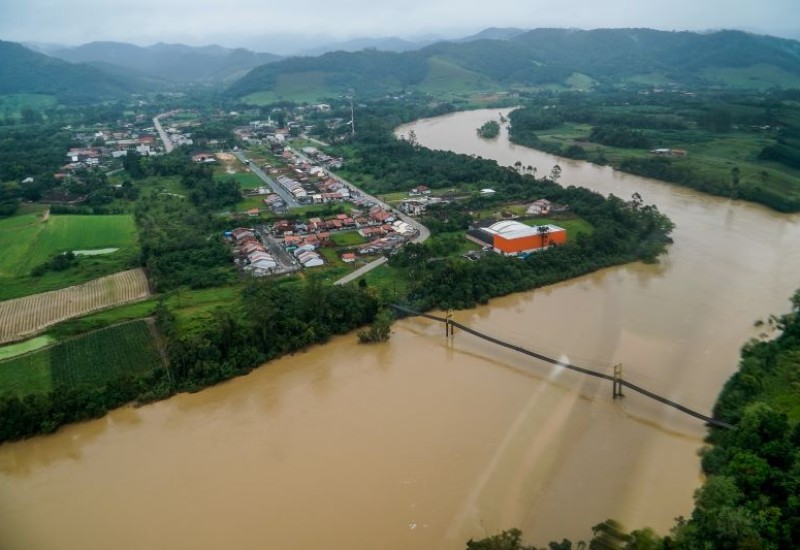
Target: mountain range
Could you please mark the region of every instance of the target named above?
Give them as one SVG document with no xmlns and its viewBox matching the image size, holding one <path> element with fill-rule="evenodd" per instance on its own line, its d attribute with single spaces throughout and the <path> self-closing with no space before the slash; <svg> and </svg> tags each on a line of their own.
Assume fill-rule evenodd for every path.
<svg viewBox="0 0 800 550">
<path fill-rule="evenodd" d="M 83 64 L 75 64 L 33 51 L 17 43 L 0 41 L 0 95 L 13 94 L 39 94 L 56 96 L 62 103 L 93 102 L 120 97 L 135 92 L 142 91 L 141 83 L 129 77 L 112 74 L 99 68 Z"/>
<path fill-rule="evenodd" d="M 132 70 L 138 75 L 170 82 L 186 83 L 191 82 L 225 81 L 242 76 L 253 67 L 279 60 L 282 57 L 267 53 L 257 53 L 241 48 L 233 49 L 215 45 L 200 47 L 160 43 L 147 47 L 115 42 L 92 42 L 80 46 L 55 50 L 49 55 L 74 63 L 86 63 L 97 64 L 102 67 L 115 66 Z"/>
<path fill-rule="evenodd" d="M 362 96 L 413 89 L 434 93 L 456 93 L 487 92 L 520 88 L 588 89 L 600 85 L 662 86 L 671 83 L 698 86 L 721 86 L 748 88 L 800 87 L 800 42 L 738 31 L 722 31 L 705 33 L 656 31 L 648 29 L 601 29 L 597 30 L 490 28 L 469 37 L 423 45 L 427 40 L 371 39 L 339 43 L 335 52 L 288 58 L 213 45 L 200 47 L 161 43 L 146 47 L 114 42 L 97 42 L 66 48 L 38 45 L 52 55 L 35 52 L 15 43 L 0 41 L 0 94 L 31 93 L 55 95 L 61 101 L 93 101 L 194 83 L 225 84 L 230 97 L 266 102 L 285 99 L 312 100 L 354 91 Z"/>
<path fill-rule="evenodd" d="M 439 42 L 414 51 L 399 53 L 370 50 L 349 53 L 334 52 L 315 57 L 291 58 L 257 68 L 231 85 L 230 92 L 235 98 L 259 93 L 258 101 L 318 96 L 334 96 L 354 89 L 361 95 L 378 94 L 410 89 L 455 92 L 550 86 L 561 88 L 589 89 L 593 86 L 634 84 L 655 86 L 677 83 L 684 85 L 753 88 L 800 87 L 800 42 L 738 31 L 722 31 L 706 33 L 657 31 L 648 29 L 601 29 L 588 31 L 571 29 L 489 29 L 461 41 Z"/>
</svg>

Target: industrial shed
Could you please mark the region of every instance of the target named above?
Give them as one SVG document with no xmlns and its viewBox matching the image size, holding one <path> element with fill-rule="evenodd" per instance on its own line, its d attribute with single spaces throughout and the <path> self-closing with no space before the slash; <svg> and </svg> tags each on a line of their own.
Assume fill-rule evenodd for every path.
<svg viewBox="0 0 800 550">
<path fill-rule="evenodd" d="M 489 226 L 473 230 L 468 233 L 468 238 L 483 245 L 490 245 L 495 252 L 506 255 L 514 255 L 531 252 L 554 245 L 565 244 L 567 236 L 565 229 L 551 224 L 543 226 L 529 226 L 516 221 L 500 221 Z M 547 227 L 546 236 L 540 231 L 539 227 Z"/>
</svg>

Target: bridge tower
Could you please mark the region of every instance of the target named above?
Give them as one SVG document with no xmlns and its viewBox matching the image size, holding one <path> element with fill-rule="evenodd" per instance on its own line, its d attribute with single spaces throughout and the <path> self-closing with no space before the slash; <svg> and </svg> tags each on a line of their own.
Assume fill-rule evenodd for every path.
<svg viewBox="0 0 800 550">
<path fill-rule="evenodd" d="M 614 371 L 612 385 L 612 398 L 615 399 L 624 397 L 622 390 L 622 365 L 617 363 L 614 367 Z"/>
<path fill-rule="evenodd" d="M 453 337 L 454 335 L 453 316 L 453 312 L 452 308 L 449 308 L 446 316 L 445 325 L 446 333 L 446 337 Z"/>
</svg>

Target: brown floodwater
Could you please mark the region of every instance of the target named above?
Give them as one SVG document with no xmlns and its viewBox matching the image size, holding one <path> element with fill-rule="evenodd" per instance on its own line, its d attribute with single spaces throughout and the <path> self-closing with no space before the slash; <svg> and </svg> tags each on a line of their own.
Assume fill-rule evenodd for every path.
<svg viewBox="0 0 800 550">
<path fill-rule="evenodd" d="M 664 534 L 676 516 L 690 513 L 692 493 L 701 481 L 698 454 L 705 432 L 701 422 L 635 394 L 612 402 L 610 384 L 544 364 L 461 333 L 446 341 L 443 326 L 420 318 L 397 322 L 389 343 L 361 347 L 354 334 L 271 363 L 246 376 L 206 390 L 138 408 L 121 408 L 102 419 L 63 428 L 57 434 L 0 446 L 0 547 L 15 549 L 197 548 L 458 549 L 469 539 L 517 526 L 531 543 L 589 536 L 591 526 L 613 516 L 631 528 L 649 525 Z M 739 346 L 765 329 L 754 327 L 754 320 L 788 310 L 788 297 L 800 283 L 800 216 L 777 214 L 759 206 L 701 195 L 687 190 L 514 146 L 502 135 L 496 140 L 480 140 L 474 130 L 498 111 L 471 111 L 412 124 L 422 145 L 534 166 L 544 175 L 557 163 L 563 168 L 562 183 L 580 185 L 627 198 L 636 191 L 676 221 L 675 242 L 658 265 L 635 264 L 610 269 L 547 288 L 494 300 L 487 306 L 455 313 L 457 321 L 576 364 L 608 371 L 619 361 L 627 379 L 708 413 L 722 384 L 736 368 Z"/>
</svg>

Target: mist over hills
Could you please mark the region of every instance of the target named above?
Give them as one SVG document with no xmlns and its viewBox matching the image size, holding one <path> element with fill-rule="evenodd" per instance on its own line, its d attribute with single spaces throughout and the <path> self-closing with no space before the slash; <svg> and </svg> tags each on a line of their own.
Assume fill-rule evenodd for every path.
<svg viewBox="0 0 800 550">
<path fill-rule="evenodd" d="M 22 93 L 52 95 L 60 101 L 66 103 L 99 101 L 121 97 L 128 94 L 142 91 L 142 86 L 136 79 L 123 75 L 114 75 L 95 67 L 84 64 L 74 64 L 33 51 L 17 43 L 0 41 L 0 94 L 18 94 Z"/>
<path fill-rule="evenodd" d="M 31 93 L 54 95 L 61 101 L 95 101 L 194 83 L 227 84 L 229 97 L 239 98 L 258 93 L 261 101 L 289 99 L 307 100 L 338 95 L 354 90 L 361 96 L 413 89 L 435 93 L 487 92 L 519 88 L 549 86 L 558 89 L 587 89 L 598 85 L 663 84 L 672 82 L 684 85 L 751 88 L 800 87 L 800 42 L 734 30 L 702 33 L 657 31 L 649 29 L 549 29 L 489 28 L 465 38 L 428 44 L 397 39 L 366 39 L 341 43 L 339 50 L 316 56 L 281 58 L 276 55 L 214 45 L 199 47 L 161 43 L 146 47 L 116 42 L 94 42 L 66 49 L 37 44 L 56 58 L 35 52 L 16 43 L 0 41 L 0 94 Z M 367 50 L 343 51 L 367 45 Z"/>
<path fill-rule="evenodd" d="M 160 43 L 147 47 L 115 42 L 93 42 L 79 46 L 52 51 L 52 56 L 74 63 L 102 63 L 131 69 L 142 75 L 171 82 L 223 81 L 241 76 L 254 67 L 279 60 L 282 57 L 267 53 L 257 53 L 241 48 L 233 49 L 215 45 L 199 47 Z"/>
<path fill-rule="evenodd" d="M 231 85 L 230 92 L 235 98 L 266 91 L 274 98 L 287 98 L 293 90 L 302 88 L 308 98 L 314 89 L 320 94 L 337 95 L 355 88 L 361 95 L 415 88 L 425 91 L 449 87 L 459 90 L 490 90 L 549 85 L 569 87 L 568 80 L 577 78 L 585 88 L 595 84 L 618 85 L 637 79 L 701 86 L 735 86 L 747 88 L 790 87 L 800 85 L 800 42 L 738 31 L 722 31 L 706 33 L 657 31 L 649 29 L 601 29 L 588 31 L 572 29 L 489 29 L 462 41 L 439 42 L 414 51 L 398 53 L 369 50 L 349 53 L 335 52 L 316 57 L 291 58 L 257 68 Z"/>
</svg>

